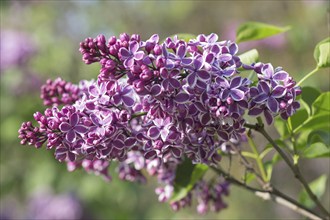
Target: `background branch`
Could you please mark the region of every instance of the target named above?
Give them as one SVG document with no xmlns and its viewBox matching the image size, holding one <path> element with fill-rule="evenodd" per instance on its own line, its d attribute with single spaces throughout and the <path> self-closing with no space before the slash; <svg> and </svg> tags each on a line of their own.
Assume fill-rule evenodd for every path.
<svg viewBox="0 0 330 220">
<path fill-rule="evenodd" d="M 330 214 L 329 213 L 324 207 L 319 200 L 315 194 L 313 193 L 304 177 L 303 177 L 297 164 L 294 165 L 289 158 L 275 142 L 269 135 L 264 128 L 264 125 L 259 123 L 259 124 L 254 125 L 250 124 L 245 124 L 245 127 L 252 129 L 258 132 L 264 136 L 280 155 L 293 172 L 296 179 L 302 184 L 310 198 L 314 201 L 317 206 L 324 216 L 325 220 L 330 218 Z"/>
<path fill-rule="evenodd" d="M 265 200 L 270 200 L 287 207 L 288 208 L 310 219 L 322 219 L 318 214 L 306 207 L 302 205 L 298 202 L 284 194 L 275 188 L 273 187 L 269 187 L 269 189 L 265 190 L 259 189 L 249 186 L 233 177 L 228 173 L 227 173 L 219 167 L 211 167 L 213 171 L 222 176 L 229 182 L 245 189 L 253 193 L 257 196 Z"/>
</svg>

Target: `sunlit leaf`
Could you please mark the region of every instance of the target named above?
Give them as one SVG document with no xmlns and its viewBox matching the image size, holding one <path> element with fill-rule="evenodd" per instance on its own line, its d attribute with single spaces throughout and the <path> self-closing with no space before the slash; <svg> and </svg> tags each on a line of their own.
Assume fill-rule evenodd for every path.
<svg viewBox="0 0 330 220">
<path fill-rule="evenodd" d="M 294 128 L 294 133 L 301 132 L 299 131 L 306 130 L 322 130 L 329 131 L 330 127 L 330 122 L 329 124 L 330 118 L 330 92 L 327 92 L 323 93 L 313 102 L 312 107 L 312 113 L 314 113 L 305 120 L 301 124 Z M 297 120 L 301 121 L 303 120 L 299 119 Z"/>
<path fill-rule="evenodd" d="M 315 142 L 317 143 L 313 143 L 312 145 L 305 149 L 302 156 L 306 158 L 317 158 L 326 157 L 330 157 L 330 148 L 326 146 L 323 142 Z"/>
<path fill-rule="evenodd" d="M 330 38 L 326 38 L 317 44 L 314 50 L 314 57 L 317 63 L 317 66 L 321 68 L 329 67 L 330 65 Z"/>
<path fill-rule="evenodd" d="M 272 25 L 262 23 L 258 22 L 248 22 L 239 26 L 236 33 L 236 40 L 237 42 L 241 42 L 255 40 L 262 39 L 281 33 L 288 31 L 291 27 L 280 27 Z"/>
<path fill-rule="evenodd" d="M 323 175 L 321 176 L 309 184 L 310 187 L 315 196 L 319 198 L 323 195 L 326 189 L 327 176 L 325 175 Z M 299 195 L 299 202 L 300 202 L 304 205 L 310 208 L 312 208 L 316 205 L 315 204 L 312 199 L 311 200 L 306 191 L 307 190 L 303 190 Z"/>
<path fill-rule="evenodd" d="M 194 186 L 196 182 L 200 180 L 208 169 L 208 166 L 203 164 L 198 164 L 194 165 L 190 160 L 186 159 L 183 163 L 178 166 L 176 173 L 176 177 L 174 181 L 174 192 L 170 201 L 173 202 L 177 201 L 185 197 Z"/>
<path fill-rule="evenodd" d="M 250 65 L 250 64 L 258 62 L 259 58 L 259 54 L 257 50 L 255 49 L 251 49 L 253 50 L 250 50 L 240 55 L 239 56 L 240 59 L 243 64 L 245 64 Z"/>
<path fill-rule="evenodd" d="M 330 147 L 330 133 L 329 131 L 319 130 L 314 130 L 316 131 L 312 131 L 308 136 L 307 143 L 309 145 L 311 145 L 315 143 L 320 142 L 324 143 L 327 147 Z"/>
<path fill-rule="evenodd" d="M 329 121 L 330 119 L 330 115 L 328 114 L 318 114 L 308 118 L 306 121 L 295 129 L 294 132 L 295 133 L 299 132 L 303 130 L 328 130 L 330 129 L 330 125 Z"/>
</svg>

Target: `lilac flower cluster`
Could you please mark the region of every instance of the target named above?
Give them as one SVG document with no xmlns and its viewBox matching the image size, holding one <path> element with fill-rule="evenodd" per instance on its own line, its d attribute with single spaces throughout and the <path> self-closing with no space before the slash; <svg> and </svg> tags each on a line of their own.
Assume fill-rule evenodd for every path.
<svg viewBox="0 0 330 220">
<path fill-rule="evenodd" d="M 70 171 L 82 166 L 86 171 L 103 175 L 107 180 L 112 179 L 107 170 L 111 161 L 118 161 L 119 177 L 124 180 L 142 182 L 147 181 L 142 171 L 144 168 L 149 175 L 157 176 L 159 181 L 167 186 L 157 191 L 160 201 L 166 201 L 171 194 L 178 165 L 187 158 L 194 163 L 202 163 L 215 166 L 221 159 L 222 146 L 238 142 L 244 138 L 244 114 L 257 115 L 264 111 L 268 124 L 272 122 L 272 118 L 278 114 L 285 118 L 289 117 L 300 105 L 294 98 L 301 92 L 286 72 L 278 68 L 274 70 L 270 64 L 242 64 L 237 54 L 238 46 L 232 41 L 219 41 L 216 34 L 205 35 L 201 34 L 187 43 L 176 36 L 161 43 L 157 34 L 142 42 L 139 35 L 121 34 L 119 38 L 113 36 L 107 41 L 103 35 L 94 38 L 88 38 L 79 45 L 85 64 L 99 62 L 101 66 L 100 73 L 96 81 L 82 81 L 77 86 L 59 79 L 47 82 L 42 88 L 42 97 L 45 105 L 52 105 L 42 113 L 38 112 L 33 115 L 40 127 L 34 127 L 31 122 L 24 123 L 19 131 L 22 144 L 34 145 L 39 148 L 43 143 L 47 143 L 47 149 L 54 149 L 56 160 L 67 162 Z M 199 201 L 198 212 L 205 214 L 209 201 L 213 201 L 212 209 L 218 211 L 226 206 L 222 201 L 222 194 L 228 194 L 227 186 L 216 184 L 212 187 L 201 181 L 194 186 Z M 240 76 L 238 69 L 241 67 L 254 70 L 260 79 L 255 88 L 249 79 Z M 171 205 L 176 210 L 191 203 L 191 193 L 185 199 Z"/>
<path fill-rule="evenodd" d="M 263 113 L 268 124 L 272 124 L 274 116 L 279 115 L 285 120 L 296 112 L 300 105 L 298 101 L 296 101 L 296 96 L 301 94 L 301 89 L 295 86 L 295 80 L 294 82 L 291 76 L 280 67 L 276 68 L 275 71 L 271 64 L 255 63 L 252 68 L 256 72 L 258 77 L 258 81 L 257 86 L 251 87 L 250 91 L 251 99 L 249 110 L 249 115 L 256 116 L 263 112 Z"/>
</svg>

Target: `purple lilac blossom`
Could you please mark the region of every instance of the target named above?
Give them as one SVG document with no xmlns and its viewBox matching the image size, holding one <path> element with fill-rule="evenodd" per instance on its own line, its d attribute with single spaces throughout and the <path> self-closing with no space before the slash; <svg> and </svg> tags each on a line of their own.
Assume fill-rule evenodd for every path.
<svg viewBox="0 0 330 220">
<path fill-rule="evenodd" d="M 118 38 L 112 35 L 107 42 L 103 35 L 94 38 L 88 38 L 79 45 L 85 64 L 99 62 L 101 66 L 100 73 L 96 81 L 82 81 L 77 86 L 58 79 L 54 81 L 48 81 L 43 90 L 42 97 L 51 107 L 45 110 L 44 114 L 38 112 L 33 116 L 40 126 L 34 127 L 31 122 L 23 123 L 19 131 L 19 136 L 22 144 L 35 145 L 38 149 L 46 142 L 48 149 L 55 149 L 55 158 L 61 162 L 66 162 L 70 171 L 80 167 L 110 180 L 108 169 L 111 161 L 118 161 L 117 171 L 121 180 L 145 182 L 146 178 L 143 169 L 150 175 L 157 176 L 158 181 L 166 186 L 156 190 L 160 201 L 166 201 L 171 197 L 177 166 L 187 158 L 194 163 L 203 163 L 209 165 L 217 165 L 221 159 L 221 152 L 230 145 L 238 143 L 245 138 L 244 114 L 257 115 L 263 112 L 269 125 L 277 114 L 285 119 L 292 115 L 299 106 L 296 98 L 301 92 L 291 77 L 280 68 L 273 69 L 272 64 L 242 64 L 238 56 L 238 46 L 232 41 L 218 41 L 217 34 L 199 35 L 187 43 L 176 36 L 159 43 L 159 35 L 154 35 L 146 41 L 142 41 L 138 35 L 121 34 Z M 202 180 L 194 188 L 184 199 L 170 204 L 174 211 L 191 204 L 191 196 L 196 195 L 198 202 L 197 211 L 202 214 L 210 210 L 218 211 L 226 207 L 221 195 L 227 195 L 229 185 L 216 182 L 213 186 Z M 254 70 L 258 77 L 257 85 L 253 87 L 251 81 L 239 75 L 238 69 L 242 67 Z M 60 103 L 65 105 L 59 108 Z"/>
</svg>

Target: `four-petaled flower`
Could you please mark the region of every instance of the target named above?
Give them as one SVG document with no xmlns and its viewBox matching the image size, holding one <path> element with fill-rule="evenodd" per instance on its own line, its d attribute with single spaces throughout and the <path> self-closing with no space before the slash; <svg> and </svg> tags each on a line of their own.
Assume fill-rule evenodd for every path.
<svg viewBox="0 0 330 220">
<path fill-rule="evenodd" d="M 166 119 L 158 118 L 153 120 L 154 126 L 151 126 L 148 131 L 147 133 L 150 138 L 152 139 L 156 139 L 160 136 L 163 141 L 166 141 L 167 137 L 170 132 L 170 128 L 174 125 L 171 122 L 171 118 L 169 117 L 164 118 Z"/>
<path fill-rule="evenodd" d="M 65 137 L 66 140 L 71 143 L 75 142 L 77 138 L 77 135 L 82 135 L 88 132 L 88 128 L 82 125 L 79 125 L 79 115 L 76 113 L 74 113 L 70 115 L 69 119 L 69 123 L 67 122 L 62 122 L 59 127 L 59 128 L 62 132 L 66 134 Z"/>
<path fill-rule="evenodd" d="M 135 60 L 142 60 L 144 56 L 144 52 L 142 51 L 138 51 L 139 47 L 139 43 L 136 41 L 131 41 L 129 44 L 129 49 L 123 48 L 125 47 L 120 48 L 119 53 L 121 57 L 124 61 L 123 63 L 126 68 L 129 68 L 133 66 Z"/>
</svg>

